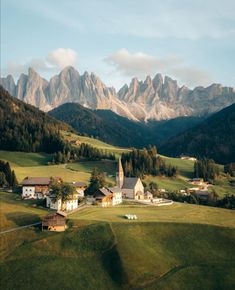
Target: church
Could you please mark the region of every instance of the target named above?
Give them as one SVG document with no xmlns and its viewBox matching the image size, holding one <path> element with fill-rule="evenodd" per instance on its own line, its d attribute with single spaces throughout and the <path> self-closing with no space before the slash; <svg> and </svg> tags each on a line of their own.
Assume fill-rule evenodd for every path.
<svg viewBox="0 0 235 290">
<path fill-rule="evenodd" d="M 122 192 L 123 198 L 136 199 L 143 199 L 145 198 L 144 187 L 140 178 L 136 177 L 125 177 L 121 161 L 121 158 L 119 158 L 117 167 L 116 178 L 116 183 L 119 188 L 121 188 Z"/>
</svg>

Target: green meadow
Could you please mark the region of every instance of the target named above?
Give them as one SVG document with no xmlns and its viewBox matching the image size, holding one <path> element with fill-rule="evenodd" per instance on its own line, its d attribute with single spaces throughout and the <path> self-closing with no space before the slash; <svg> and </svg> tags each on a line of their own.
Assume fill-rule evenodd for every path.
<svg viewBox="0 0 235 290">
<path fill-rule="evenodd" d="M 110 208 L 88 207 L 70 215 L 68 221 L 69 229 L 63 233 L 42 232 L 36 228 L 24 229 L 0 235 L 0 276 L 2 289 L 7 290 L 47 289 L 51 290 L 58 289 L 141 289 L 208 290 L 220 289 L 233 290 L 235 285 L 235 215 L 234 211 L 209 207 L 175 203 L 171 206 L 161 207 L 136 206 L 132 204 Z M 39 206 L 35 208 L 31 202 L 22 202 L 15 194 L 5 193 L 0 193 L 1 209 L 1 222 L 3 217 L 3 224 L 1 230 L 33 222 L 38 220 L 48 212 Z M 123 216 L 128 213 L 132 213 L 138 215 L 138 220 L 129 221 Z M 17 212 L 18 218 L 12 214 Z"/>
<path fill-rule="evenodd" d="M 43 176 L 62 177 L 64 181 L 70 182 L 77 181 L 89 182 L 90 175 L 93 168 L 95 167 L 106 173 L 107 184 L 114 184 L 115 180 L 116 162 L 108 160 L 96 161 L 81 161 L 76 163 L 72 163 L 55 165 L 48 165 L 52 158 L 50 154 L 38 153 L 12 152 L 6 151 L 0 151 L 0 159 L 10 162 L 11 166 L 15 170 L 17 177 L 20 182 L 27 176 Z M 173 158 L 162 156 L 161 157 L 165 159 L 167 164 L 170 164 L 178 167 L 179 171 L 177 178 L 170 178 L 155 176 L 146 176 L 143 181 L 147 184 L 153 181 L 157 183 L 159 188 L 163 188 L 169 191 L 174 191 L 187 188 L 192 187 L 187 181 L 188 179 L 193 177 L 193 170 L 194 162 L 189 160 L 183 160 L 179 158 Z M 73 140 L 80 140 L 80 141 L 101 149 L 107 149 L 118 157 L 122 152 L 126 152 L 131 149 L 123 148 L 119 148 L 108 144 L 96 139 L 63 132 L 63 135 L 68 141 Z M 226 194 L 235 194 L 235 178 L 230 177 L 222 173 L 223 169 L 222 165 L 219 166 L 222 174 L 212 187 L 210 188 L 215 190 L 220 197 L 222 197 Z"/>
</svg>

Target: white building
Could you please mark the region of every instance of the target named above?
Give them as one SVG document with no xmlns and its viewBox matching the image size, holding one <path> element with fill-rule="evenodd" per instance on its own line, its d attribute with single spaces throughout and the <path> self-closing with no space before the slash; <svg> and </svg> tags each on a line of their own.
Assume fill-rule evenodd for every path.
<svg viewBox="0 0 235 290">
<path fill-rule="evenodd" d="M 71 196 L 71 198 L 70 199 L 63 202 L 61 198 L 55 201 L 52 196 L 48 195 L 46 198 L 46 206 L 52 209 L 59 211 L 70 211 L 75 209 L 78 208 L 78 196 L 76 195 Z"/>
<path fill-rule="evenodd" d="M 25 199 L 40 199 L 45 198 L 49 191 L 49 186 L 51 182 L 51 178 L 49 177 L 27 177 L 21 182 L 22 188 L 22 198 Z"/>
</svg>

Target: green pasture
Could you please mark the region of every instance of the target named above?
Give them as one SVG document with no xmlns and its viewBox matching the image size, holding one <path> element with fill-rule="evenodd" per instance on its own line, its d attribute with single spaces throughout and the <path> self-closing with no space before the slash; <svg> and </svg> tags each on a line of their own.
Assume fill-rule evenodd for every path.
<svg viewBox="0 0 235 290">
<path fill-rule="evenodd" d="M 62 233 L 42 232 L 36 228 L 30 228 L 0 235 L 0 271 L 1 287 L 5 290 L 24 290 L 85 289 L 95 289 L 99 290 L 108 289 L 144 289 L 209 290 L 220 289 L 233 290 L 235 283 L 235 264 L 234 260 L 235 250 L 235 211 L 192 205 L 175 203 L 171 206 L 157 207 L 126 205 L 110 208 L 88 207 L 69 216 L 69 229 Z M 34 208 L 30 203 L 20 201 L 14 194 L 6 193 L 0 193 L 2 207 L 1 213 L 5 218 L 5 226 L 16 227 L 19 223 L 18 218 L 13 218 L 11 213 L 18 212 L 19 217 L 24 217 L 21 221 L 25 223 L 32 223 L 32 215 L 40 217 L 48 212 L 38 208 Z M 127 213 L 133 213 L 138 216 L 138 220 L 128 221 L 122 216 Z"/>
</svg>

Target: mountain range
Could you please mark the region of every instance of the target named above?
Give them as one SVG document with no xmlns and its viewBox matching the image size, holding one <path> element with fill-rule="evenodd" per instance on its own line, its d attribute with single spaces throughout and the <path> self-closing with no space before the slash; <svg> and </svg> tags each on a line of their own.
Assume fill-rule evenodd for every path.
<svg viewBox="0 0 235 290">
<path fill-rule="evenodd" d="M 74 68 L 70 66 L 63 69 L 59 74 L 54 76 L 48 81 L 43 78 L 30 67 L 27 74 L 21 74 L 16 84 L 14 78 L 10 75 L 0 80 L 1 85 L 13 96 L 25 102 L 35 106 L 44 111 L 48 111 L 68 102 L 78 103 L 86 108 L 95 109 L 111 110 L 119 115 L 135 121 L 164 120 L 175 118 L 181 116 L 200 116 L 218 111 L 235 102 L 235 89 L 230 87 L 224 87 L 219 84 L 213 84 L 207 88 L 201 87 L 197 87 L 192 90 L 185 86 L 179 87 L 176 81 L 167 76 L 163 78 L 161 74 L 157 74 L 153 79 L 148 75 L 144 81 L 140 81 L 136 78 L 133 78 L 129 86 L 126 83 L 118 92 L 113 88 L 108 87 L 102 82 L 100 78 L 93 73 L 89 74 L 86 72 L 82 75 Z"/>
</svg>

